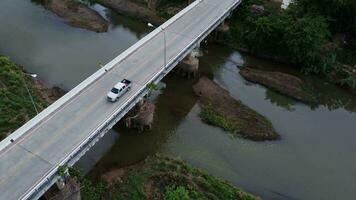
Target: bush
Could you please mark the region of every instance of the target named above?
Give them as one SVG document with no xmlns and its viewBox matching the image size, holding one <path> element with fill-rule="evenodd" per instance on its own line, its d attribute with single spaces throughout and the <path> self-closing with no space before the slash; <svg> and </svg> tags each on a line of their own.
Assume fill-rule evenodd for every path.
<svg viewBox="0 0 356 200">
<path fill-rule="evenodd" d="M 238 42 L 238 45 L 245 47 L 256 53 L 276 58 L 281 58 L 284 60 L 288 60 L 297 65 L 305 72 L 322 73 L 327 73 L 332 70 L 335 59 L 334 52 L 325 52 L 324 47 L 328 40 L 331 34 L 328 28 L 327 20 L 324 16 L 316 14 L 300 14 L 295 9 L 291 8 L 287 10 L 276 11 L 272 9 L 267 9 L 266 13 L 261 16 L 252 13 L 246 5 L 250 5 L 252 1 L 243 2 L 244 7 L 240 10 L 242 13 L 233 18 L 231 33 L 233 42 Z"/>
<path fill-rule="evenodd" d="M 189 193 L 189 191 L 184 188 L 186 187 L 180 186 L 177 187 L 173 186 L 167 186 L 163 198 L 165 200 L 190 200 Z"/>
<path fill-rule="evenodd" d="M 322 53 L 322 49 L 327 40 L 331 33 L 328 31 L 326 22 L 324 17 L 320 16 L 310 16 L 308 15 L 298 19 L 295 23 L 290 26 L 287 26 L 285 30 L 286 32 L 285 36 L 283 39 L 286 43 L 286 48 L 288 51 L 289 59 L 296 63 L 303 65 L 303 70 L 308 72 L 321 73 L 327 73 L 331 71 L 332 66 L 332 62 L 330 63 L 327 56 Z"/>
</svg>

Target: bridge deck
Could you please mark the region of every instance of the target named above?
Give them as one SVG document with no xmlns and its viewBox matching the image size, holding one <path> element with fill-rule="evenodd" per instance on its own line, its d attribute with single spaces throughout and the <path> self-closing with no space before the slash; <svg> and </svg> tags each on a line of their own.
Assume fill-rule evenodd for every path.
<svg viewBox="0 0 356 200">
<path fill-rule="evenodd" d="M 138 91 L 146 86 L 154 75 L 164 67 L 164 39 L 163 32 L 159 31 L 156 35 L 99 78 L 93 83 L 67 102 L 57 110 L 46 117 L 7 147 L 1 150 L 0 155 L 0 199 L 12 200 L 13 199 L 21 199 L 48 174 L 51 170 L 55 169 L 63 160 L 67 156 L 98 127 L 116 110 L 121 108 L 127 100 L 133 97 Z M 208 28 L 218 18 L 228 9 L 237 3 L 239 0 L 203 0 L 183 15 L 165 28 L 167 45 L 167 60 L 170 61 Z M 108 91 L 115 83 L 123 79 L 126 78 L 133 82 L 132 89 L 115 103 L 107 102 L 105 98 Z"/>
</svg>

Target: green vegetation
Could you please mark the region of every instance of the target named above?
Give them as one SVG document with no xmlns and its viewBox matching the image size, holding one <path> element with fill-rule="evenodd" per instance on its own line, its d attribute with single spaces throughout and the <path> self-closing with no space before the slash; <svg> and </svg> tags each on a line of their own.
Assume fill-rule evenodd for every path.
<svg viewBox="0 0 356 200">
<path fill-rule="evenodd" d="M 300 68 L 303 72 L 308 73 L 320 74 L 325 76 L 329 76 L 336 73 L 338 80 L 355 78 L 355 74 L 345 72 L 342 67 L 336 67 L 343 63 L 351 65 L 356 65 L 356 57 L 355 59 L 356 45 L 354 39 L 356 35 L 356 4 L 350 0 L 341 1 L 335 0 L 296 0 L 286 10 L 282 10 L 271 5 L 267 1 L 257 0 L 245 0 L 235 13 L 231 21 L 231 29 L 227 37 L 225 42 L 239 47 L 246 48 L 254 53 L 279 60 L 287 60 Z M 263 6 L 263 9 L 256 9 L 256 5 Z M 337 38 L 341 35 L 341 39 L 337 40 Z"/>
<path fill-rule="evenodd" d="M 147 83 L 147 88 L 151 91 L 153 91 L 158 90 L 158 86 L 157 85 L 153 83 L 149 83 L 148 85 Z"/>
<path fill-rule="evenodd" d="M 189 192 L 185 187 L 181 186 L 176 187 L 174 186 L 169 186 L 165 188 L 167 189 L 166 190 L 163 197 L 164 200 L 189 200 Z"/>
<path fill-rule="evenodd" d="M 116 182 L 108 184 L 102 182 L 94 185 L 88 180 L 81 181 L 81 195 L 84 200 L 120 199 L 137 200 L 146 199 L 179 200 L 200 199 L 214 199 L 255 200 L 260 199 L 233 186 L 228 183 L 213 177 L 205 173 L 186 164 L 182 161 L 174 159 L 166 158 L 159 156 L 148 157 L 144 162 L 122 169 L 125 173 L 118 178 Z"/>
<path fill-rule="evenodd" d="M 40 98 L 39 92 L 34 86 L 33 82 L 30 77 L 25 74 L 18 66 L 13 63 L 6 57 L 0 56 L 0 139 L 2 139 L 10 133 L 18 128 L 26 122 L 36 115 L 36 111 L 33 105 L 31 99 L 31 95 L 38 110 L 42 109 L 48 105 L 46 101 Z M 26 89 L 26 84 L 29 90 Z"/>
<path fill-rule="evenodd" d="M 68 170 L 68 166 L 66 165 L 62 165 L 58 167 L 57 170 L 57 174 L 60 176 L 64 176 L 67 170 Z"/>
<path fill-rule="evenodd" d="M 234 130 L 234 126 L 232 122 L 223 116 L 219 115 L 214 109 L 211 105 L 207 105 L 209 106 L 204 106 L 202 107 L 200 112 L 199 115 L 202 120 L 208 124 L 219 127 L 226 131 L 230 131 L 233 132 Z"/>
</svg>

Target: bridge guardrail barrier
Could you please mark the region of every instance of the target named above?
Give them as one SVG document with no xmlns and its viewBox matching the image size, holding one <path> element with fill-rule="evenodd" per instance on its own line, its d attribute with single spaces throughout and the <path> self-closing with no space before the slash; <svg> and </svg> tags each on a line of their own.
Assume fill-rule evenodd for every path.
<svg viewBox="0 0 356 200">
<path fill-rule="evenodd" d="M 103 76 L 105 73 L 124 60 L 130 55 L 136 51 L 160 33 L 164 28 L 168 26 L 175 21 L 183 16 L 190 10 L 204 0 L 196 0 L 176 15 L 167 21 L 130 47 L 122 53 L 93 74 L 87 78 L 75 87 L 62 97 L 52 104 L 45 109 L 14 132 L 8 136 L 0 142 L 0 153 L 14 142 L 11 141 L 17 142 L 16 141 L 37 125 L 44 121 L 46 118 L 53 114 L 61 108 L 72 101 L 75 97 L 83 91 L 89 86 Z"/>
</svg>

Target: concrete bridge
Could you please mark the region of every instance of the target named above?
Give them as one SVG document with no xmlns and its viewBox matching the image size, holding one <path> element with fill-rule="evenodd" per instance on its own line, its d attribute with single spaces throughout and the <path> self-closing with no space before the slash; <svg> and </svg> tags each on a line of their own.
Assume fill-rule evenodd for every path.
<svg viewBox="0 0 356 200">
<path fill-rule="evenodd" d="M 0 200 L 37 199 L 60 178 L 57 174 L 57 167 L 64 165 L 71 166 L 77 161 L 140 100 L 149 92 L 148 84 L 157 83 L 167 74 L 184 58 L 211 32 L 219 26 L 239 4 L 241 0 L 197 0 L 121 54 L 109 63 L 89 77 L 61 98 L 2 141 L 0 145 Z M 124 78 L 133 81 L 132 89 L 115 103 L 111 103 L 106 100 L 106 94 L 111 87 Z"/>
</svg>

